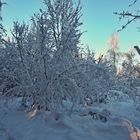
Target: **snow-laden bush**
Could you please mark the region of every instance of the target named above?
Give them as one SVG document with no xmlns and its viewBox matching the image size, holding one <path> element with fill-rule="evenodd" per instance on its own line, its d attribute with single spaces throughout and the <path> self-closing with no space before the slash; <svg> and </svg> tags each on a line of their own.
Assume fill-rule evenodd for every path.
<svg viewBox="0 0 140 140">
<path fill-rule="evenodd" d="M 105 101 L 108 102 L 125 102 L 130 101 L 130 99 L 129 95 L 126 94 L 121 91 L 113 90 L 109 90 L 108 92 L 104 94 L 105 98 Z"/>
<path fill-rule="evenodd" d="M 123 93 L 128 95 L 131 99 L 135 100 L 136 96 L 135 94 L 136 92 L 135 82 L 135 78 L 131 77 L 122 76 L 117 78 L 116 77 L 115 85 L 111 88 L 114 90 L 122 91 Z"/>
<path fill-rule="evenodd" d="M 88 49 L 83 56 L 80 51 L 80 38 L 82 34 L 79 28 L 82 24 L 80 21 L 81 13 L 81 7 L 79 2 L 76 6 L 72 0 L 53 0 L 55 1 L 48 0 L 44 0 L 46 8 L 45 10 L 40 10 L 40 12 L 32 17 L 32 21 L 31 26 L 28 26 L 24 23 L 14 22 L 14 27 L 12 32 L 13 38 L 11 42 L 3 48 L 4 53 L 1 53 L 0 57 L 2 58 L 0 61 L 1 62 L 0 83 L 2 95 L 7 96 L 18 96 L 22 97 L 22 104 L 29 108 L 34 107 L 39 109 L 41 108 L 51 110 L 56 110 L 61 111 L 63 104 L 63 100 L 68 100 L 72 103 L 70 109 L 71 113 L 76 105 L 83 104 L 84 106 L 86 99 L 90 97 L 94 102 L 100 102 L 100 97 L 110 89 L 113 84 L 112 76 L 109 72 L 107 67 L 103 64 L 97 64 L 92 53 Z"/>
<path fill-rule="evenodd" d="M 47 11 L 40 10 L 40 12 L 32 17 L 32 26 L 29 28 L 25 23 L 21 24 L 17 22 L 14 22 L 14 27 L 12 32 L 13 38 L 12 42 L 9 42 L 10 46 L 5 46 L 4 49 L 5 54 L 0 55 L 5 58 L 1 60 L 1 81 L 0 85 L 2 90 L 1 93 L 6 97 L 8 92 L 12 97 L 15 92 L 20 92 L 23 99 L 23 103 L 27 104 L 28 100 L 32 100 L 32 105 L 34 105 L 49 109 L 59 108 L 61 104 L 62 100 L 65 96 L 69 97 L 72 100 L 76 100 L 78 95 L 80 92 L 79 88 L 73 76 L 67 74 L 73 69 L 76 69 L 76 73 L 81 70 L 77 66 L 77 60 L 75 59 L 78 55 L 78 49 L 79 39 L 82 33 L 80 32 L 79 27 L 82 24 L 79 20 L 81 15 L 80 13 L 81 7 L 79 2 L 77 6 L 73 4 L 72 0 L 60 1 L 57 0 L 52 2 L 51 0 L 46 0 L 44 1 Z M 7 55 L 6 51 L 11 47 L 12 52 L 9 50 Z M 12 53 L 15 54 L 16 59 L 12 57 Z M 10 83 L 10 79 L 12 79 Z"/>
</svg>

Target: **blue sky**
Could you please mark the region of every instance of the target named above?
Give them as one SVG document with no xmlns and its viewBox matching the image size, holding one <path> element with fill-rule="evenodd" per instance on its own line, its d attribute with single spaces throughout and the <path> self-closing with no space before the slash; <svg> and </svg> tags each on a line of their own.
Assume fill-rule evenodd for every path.
<svg viewBox="0 0 140 140">
<path fill-rule="evenodd" d="M 81 39 L 83 43 L 89 45 L 92 50 L 99 54 L 102 53 L 110 47 L 107 46 L 109 46 L 107 42 L 112 33 L 121 27 L 121 25 L 125 23 L 124 21 L 119 22 L 118 18 L 112 12 L 126 10 L 135 11 L 140 5 L 140 3 L 138 3 L 129 9 L 128 5 L 134 0 L 81 0 L 83 9 L 82 10 L 83 16 L 81 20 L 83 21 L 83 26 L 80 28 L 84 31 L 87 31 L 83 36 Z M 8 30 L 12 27 L 13 23 L 13 21 L 18 20 L 20 21 L 25 20 L 26 22 L 30 22 L 30 17 L 42 7 L 43 7 L 42 0 L 6 0 L 4 1 L 8 3 L 8 5 L 4 6 L 2 14 L 3 14 L 3 20 L 6 29 Z M 137 27 L 140 25 L 138 21 L 130 25 L 124 30 L 118 34 L 119 38 L 119 48 L 123 51 L 129 51 L 132 46 L 136 44 L 140 46 L 140 32 L 137 32 L 136 26 Z"/>
</svg>

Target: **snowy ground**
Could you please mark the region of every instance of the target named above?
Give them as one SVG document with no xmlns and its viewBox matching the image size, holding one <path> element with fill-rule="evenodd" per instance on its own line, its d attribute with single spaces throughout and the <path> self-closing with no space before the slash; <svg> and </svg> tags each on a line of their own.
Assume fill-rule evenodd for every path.
<svg viewBox="0 0 140 140">
<path fill-rule="evenodd" d="M 28 113 L 20 109 L 18 105 L 13 102 L 9 103 L 9 105 L 3 104 L 1 100 L 0 109 L 0 140 L 140 140 L 140 131 L 139 133 L 140 124 L 139 117 L 140 119 L 140 111 L 136 111 L 135 107 L 133 102 L 110 103 L 110 104 L 91 107 L 87 109 L 83 109 L 80 113 L 75 113 L 70 117 L 66 115 L 57 113 L 39 112 L 34 116 L 35 111 Z M 105 122 L 97 118 L 96 119 L 92 116 L 88 114 L 89 111 L 96 112 L 100 111 L 105 108 L 111 114 L 107 116 L 107 121 Z"/>
</svg>

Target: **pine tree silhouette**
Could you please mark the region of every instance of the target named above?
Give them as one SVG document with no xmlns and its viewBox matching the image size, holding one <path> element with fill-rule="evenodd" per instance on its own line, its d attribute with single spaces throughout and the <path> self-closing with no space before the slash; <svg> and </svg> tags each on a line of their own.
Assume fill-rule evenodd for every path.
<svg viewBox="0 0 140 140">
<path fill-rule="evenodd" d="M 140 56 L 140 50 L 138 46 L 134 46 L 134 47 Z"/>
</svg>

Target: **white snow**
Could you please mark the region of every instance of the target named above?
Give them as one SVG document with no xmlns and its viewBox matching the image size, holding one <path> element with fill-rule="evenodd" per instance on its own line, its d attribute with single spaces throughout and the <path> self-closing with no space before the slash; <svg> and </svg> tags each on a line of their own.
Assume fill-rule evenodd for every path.
<svg viewBox="0 0 140 140">
<path fill-rule="evenodd" d="M 7 104 L 7 107 L 2 106 L 2 100 L 1 100 L 0 123 L 0 140 L 93 140 L 136 140 L 140 139 L 140 134 L 139 127 L 140 129 L 140 124 L 139 120 L 140 112 L 136 111 L 135 107 L 133 102 L 124 102 L 99 105 L 98 107 L 94 105 L 89 108 L 81 110 L 81 113 L 73 113 L 71 117 L 64 113 L 50 112 L 43 112 L 34 110 L 31 112 L 26 112 L 20 109 L 16 100 L 14 100 Z M 102 109 L 106 109 L 110 112 L 110 116 L 107 118 L 107 122 L 103 122 L 98 119 L 94 119 L 86 112 L 91 111 L 99 110 L 100 113 Z M 80 115 L 83 113 L 86 115 Z"/>
</svg>

